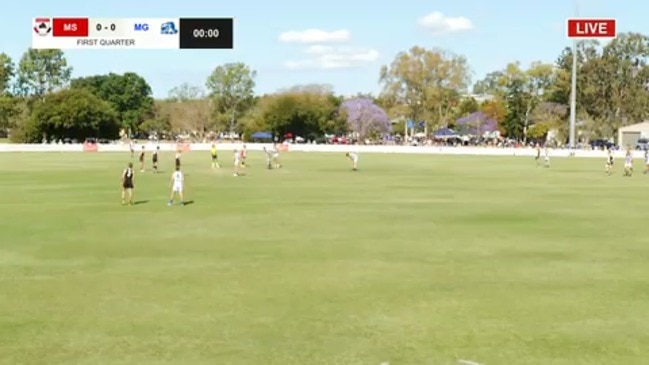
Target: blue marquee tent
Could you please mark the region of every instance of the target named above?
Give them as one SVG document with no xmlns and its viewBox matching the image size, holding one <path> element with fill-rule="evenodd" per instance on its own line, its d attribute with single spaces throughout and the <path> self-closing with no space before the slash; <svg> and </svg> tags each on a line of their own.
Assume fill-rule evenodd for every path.
<svg viewBox="0 0 649 365">
<path fill-rule="evenodd" d="M 272 133 L 268 132 L 256 132 L 251 135 L 252 140 L 253 139 L 272 139 Z"/>
<path fill-rule="evenodd" d="M 443 128 L 434 132 L 434 137 L 437 138 L 454 138 L 458 137 L 457 133 L 453 130 L 448 128 Z"/>
</svg>

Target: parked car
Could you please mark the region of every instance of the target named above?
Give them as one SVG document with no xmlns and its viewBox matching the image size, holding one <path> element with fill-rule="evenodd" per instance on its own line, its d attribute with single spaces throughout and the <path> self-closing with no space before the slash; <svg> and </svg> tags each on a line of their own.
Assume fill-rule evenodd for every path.
<svg viewBox="0 0 649 365">
<path fill-rule="evenodd" d="M 615 149 L 616 146 L 615 143 L 602 139 L 598 139 L 596 140 L 590 141 L 590 143 L 591 149 L 596 150 Z"/>
<path fill-rule="evenodd" d="M 643 138 L 642 138 L 638 140 L 638 141 L 635 148 L 638 150 L 647 151 L 649 148 L 649 139 Z"/>
</svg>

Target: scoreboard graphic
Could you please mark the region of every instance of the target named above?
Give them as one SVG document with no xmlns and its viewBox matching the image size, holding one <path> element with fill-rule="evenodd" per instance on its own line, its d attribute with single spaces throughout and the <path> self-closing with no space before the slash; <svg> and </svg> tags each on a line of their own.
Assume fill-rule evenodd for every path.
<svg viewBox="0 0 649 365">
<path fill-rule="evenodd" d="M 234 22 L 233 18 L 95 18 L 70 17 L 38 17 L 33 19 L 32 30 L 32 49 L 60 49 L 64 50 L 73 49 L 233 49 L 233 32 Z"/>
</svg>

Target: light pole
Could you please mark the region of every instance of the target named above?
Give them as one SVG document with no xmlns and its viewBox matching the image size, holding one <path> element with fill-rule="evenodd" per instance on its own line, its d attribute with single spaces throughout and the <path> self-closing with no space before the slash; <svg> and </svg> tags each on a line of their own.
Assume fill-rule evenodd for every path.
<svg viewBox="0 0 649 365">
<path fill-rule="evenodd" d="M 570 101 L 570 115 L 569 138 L 569 147 L 573 150 L 576 146 L 575 136 L 576 124 L 576 101 L 577 67 L 577 39 L 573 39 L 572 54 L 573 57 L 572 62 L 571 86 Z M 575 14 L 578 18 L 579 10 L 579 4 L 578 0 L 575 0 Z"/>
</svg>

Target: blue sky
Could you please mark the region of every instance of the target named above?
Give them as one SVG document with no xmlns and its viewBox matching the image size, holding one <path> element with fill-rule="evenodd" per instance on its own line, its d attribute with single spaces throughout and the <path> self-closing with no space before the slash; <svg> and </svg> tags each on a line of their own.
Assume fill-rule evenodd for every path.
<svg viewBox="0 0 649 365">
<path fill-rule="evenodd" d="M 203 86 L 208 75 L 219 64 L 236 61 L 245 62 L 258 71 L 257 92 L 266 93 L 299 84 L 324 83 L 333 85 L 336 92 L 349 95 L 359 92 L 379 92 L 378 77 L 380 66 L 389 63 L 397 53 L 414 45 L 442 48 L 467 57 L 476 80 L 512 61 L 518 60 L 526 64 L 536 60 L 553 62 L 563 47 L 570 45 L 565 35 L 565 19 L 575 14 L 575 5 L 573 0 L 518 1 L 514 0 L 483 1 L 471 0 L 437 1 L 406 0 L 381 2 L 365 0 L 330 0 L 321 3 L 290 0 L 272 2 L 248 0 L 210 2 L 206 1 L 192 2 L 166 0 L 152 1 L 130 1 L 122 0 L 100 1 L 75 0 L 55 1 L 32 1 L 12 2 L 11 8 L 5 7 L 0 29 L 3 36 L 0 52 L 6 52 L 17 61 L 31 42 L 32 18 L 39 16 L 72 16 L 106 18 L 205 17 L 235 17 L 235 50 L 69 50 L 66 54 L 75 76 L 132 71 L 141 75 L 149 81 L 156 97 L 165 97 L 170 89 L 184 82 Z M 581 17 L 613 17 L 617 19 L 618 32 L 630 31 L 647 32 L 646 18 L 649 5 L 638 1 L 627 4 L 610 0 L 579 0 Z M 327 33 L 311 32 L 310 36 L 299 33 L 309 29 L 317 29 Z M 309 38 L 320 38 L 319 42 L 307 43 Z M 423 20 L 428 14 L 441 13 Z"/>
</svg>

